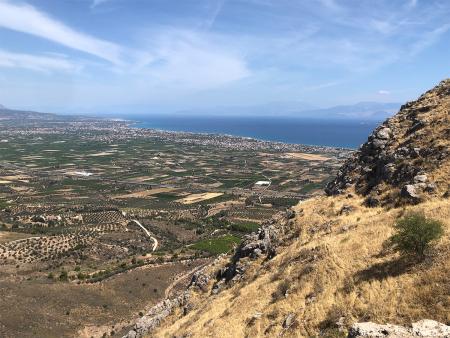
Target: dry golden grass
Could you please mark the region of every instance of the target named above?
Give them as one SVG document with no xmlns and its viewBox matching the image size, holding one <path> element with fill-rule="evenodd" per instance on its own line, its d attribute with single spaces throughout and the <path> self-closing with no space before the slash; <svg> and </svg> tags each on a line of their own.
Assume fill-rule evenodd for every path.
<svg viewBox="0 0 450 338">
<path fill-rule="evenodd" d="M 450 321 L 450 286 L 448 282 L 450 275 L 450 204 L 448 200 L 432 200 L 419 205 L 389 210 L 363 207 L 361 198 L 332 197 L 319 197 L 304 202 L 295 207 L 297 214 L 293 231 L 299 235 L 284 247 L 280 248 L 277 256 L 268 262 L 258 261 L 253 262 L 242 281 L 214 296 L 195 295 L 194 310 L 184 317 L 177 314 L 168 319 L 158 331 L 152 333 L 151 337 L 168 337 L 189 333 L 194 337 L 309 337 L 333 328 L 338 320 L 348 325 L 357 321 L 368 321 L 407 324 L 423 318 L 433 319 L 446 323 Z M 412 210 L 422 211 L 429 217 L 440 220 L 444 223 L 446 232 L 429 258 L 420 264 L 408 264 L 396 254 L 383 249 L 383 244 L 392 232 L 392 225 L 398 217 Z M 289 313 L 294 313 L 295 321 L 289 328 L 283 328 L 283 321 Z M 347 214 L 340 212 L 344 205 L 351 205 L 354 209 Z"/>
</svg>

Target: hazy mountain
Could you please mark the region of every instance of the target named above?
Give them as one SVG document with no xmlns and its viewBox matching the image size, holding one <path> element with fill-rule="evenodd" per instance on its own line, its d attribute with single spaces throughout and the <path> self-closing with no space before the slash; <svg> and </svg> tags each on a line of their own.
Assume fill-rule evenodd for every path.
<svg viewBox="0 0 450 338">
<path fill-rule="evenodd" d="M 40 119 L 51 120 L 58 119 L 58 116 L 54 114 L 48 113 L 44 113 L 31 111 L 21 110 L 9 109 L 2 105 L 0 105 L 0 115 L 2 118 L 15 119 Z"/>
<path fill-rule="evenodd" d="M 302 113 L 303 114 L 315 117 L 325 117 L 348 118 L 357 118 L 383 120 L 395 114 L 399 109 L 401 105 L 400 103 L 392 103 L 370 102 L 361 102 L 351 105 L 342 105 L 326 108 L 314 110 L 309 110 Z"/>
<path fill-rule="evenodd" d="M 362 102 L 351 105 L 342 105 L 325 108 L 317 108 L 309 104 L 302 102 L 275 102 L 266 104 L 250 106 L 240 106 L 216 107 L 207 109 L 189 110 L 178 111 L 177 114 L 192 115 L 216 115 L 239 116 L 289 116 L 319 118 L 358 118 L 376 120 L 383 120 L 397 112 L 400 107 L 399 103 Z"/>
<path fill-rule="evenodd" d="M 35 120 L 56 121 L 79 120 L 92 120 L 97 118 L 92 117 L 88 117 L 76 115 L 62 115 L 51 113 L 35 112 L 35 111 L 11 109 L 4 106 L 0 104 L 0 118 L 4 119 L 13 120 Z"/>
<path fill-rule="evenodd" d="M 222 106 L 209 108 L 193 109 L 178 111 L 177 114 L 196 115 L 202 115 L 206 114 L 211 115 L 220 115 L 237 116 L 235 115 L 243 116 L 284 116 L 295 115 L 302 111 L 318 109 L 317 107 L 305 102 L 297 101 L 289 101 L 283 102 L 272 102 L 264 104 L 245 106 Z"/>
</svg>

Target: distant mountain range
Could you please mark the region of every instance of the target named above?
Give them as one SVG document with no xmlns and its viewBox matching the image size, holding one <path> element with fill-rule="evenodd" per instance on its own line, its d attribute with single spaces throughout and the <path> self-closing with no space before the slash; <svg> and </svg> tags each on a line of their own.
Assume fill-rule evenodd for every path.
<svg viewBox="0 0 450 338">
<path fill-rule="evenodd" d="M 78 120 L 82 121 L 89 120 L 98 120 L 98 118 L 82 116 L 78 115 L 61 115 L 52 113 L 34 112 L 36 111 L 21 110 L 11 109 L 4 106 L 0 105 L 0 119 L 17 120 L 30 120 L 61 121 Z"/>
<path fill-rule="evenodd" d="M 401 105 L 400 103 L 361 102 L 351 105 L 342 105 L 325 108 L 318 108 L 303 102 L 272 102 L 272 103 L 250 106 L 224 106 L 205 109 L 194 109 L 179 111 L 175 114 L 192 115 L 216 115 L 239 116 L 277 116 L 296 117 L 354 119 L 358 118 L 370 120 L 383 120 L 391 116 L 398 111 Z"/>
<path fill-rule="evenodd" d="M 19 119 L 40 119 L 51 120 L 58 119 L 58 115 L 49 113 L 45 113 L 30 111 L 20 110 L 10 109 L 0 104 L 0 115 L 2 118 Z"/>
<path fill-rule="evenodd" d="M 353 118 L 358 118 L 378 120 L 383 120 L 395 114 L 400 109 L 401 103 L 391 103 L 369 102 L 361 102 L 351 105 L 341 105 L 327 108 L 312 110 L 308 110 L 301 112 L 303 114 L 315 117 L 322 117 Z"/>
<path fill-rule="evenodd" d="M 299 117 L 323 119 L 324 118 L 331 119 L 356 119 L 382 121 L 391 116 L 399 110 L 401 104 L 397 103 L 362 102 L 351 105 L 340 105 L 327 108 L 319 108 L 304 102 L 298 101 L 288 101 L 284 102 L 273 102 L 265 104 L 246 106 L 222 106 L 209 108 L 193 109 L 178 111 L 171 114 L 190 116 L 200 116 L 204 115 L 213 116 L 269 116 L 292 117 Z M 26 111 L 9 109 L 0 104 L 0 112 L 2 116 L 9 115 L 13 115 L 17 118 L 42 118 L 54 120 L 66 119 L 69 115 L 60 115 L 30 111 Z M 76 113 L 71 115 L 72 118 L 77 117 Z M 149 112 L 147 115 L 153 115 Z"/>
</svg>

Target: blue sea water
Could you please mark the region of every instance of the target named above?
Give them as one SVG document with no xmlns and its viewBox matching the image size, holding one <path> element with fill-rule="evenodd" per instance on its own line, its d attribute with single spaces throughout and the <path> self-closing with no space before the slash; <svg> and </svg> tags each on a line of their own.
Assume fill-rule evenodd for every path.
<svg viewBox="0 0 450 338">
<path fill-rule="evenodd" d="M 350 120 L 346 119 L 335 120 L 287 117 L 262 117 L 210 116 L 160 115 L 150 115 L 152 116 L 126 117 L 131 120 L 140 121 L 133 127 L 146 128 L 151 128 L 172 131 L 182 131 L 204 133 L 214 133 L 248 137 L 264 140 L 299 144 L 353 148 L 357 148 L 366 141 L 369 134 L 378 125 L 379 121 Z"/>
</svg>

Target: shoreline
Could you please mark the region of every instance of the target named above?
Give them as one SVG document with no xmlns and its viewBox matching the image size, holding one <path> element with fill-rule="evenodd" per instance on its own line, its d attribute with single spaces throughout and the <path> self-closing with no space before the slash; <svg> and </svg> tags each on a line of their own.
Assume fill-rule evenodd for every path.
<svg viewBox="0 0 450 338">
<path fill-rule="evenodd" d="M 198 132 L 186 131 L 172 130 L 157 128 L 153 128 L 142 126 L 137 126 L 138 124 L 146 122 L 134 120 L 123 120 L 119 121 L 116 119 L 110 119 L 111 122 L 125 122 L 127 127 L 131 129 L 146 130 L 155 132 L 159 132 L 167 134 L 180 135 L 202 136 L 205 137 L 222 137 L 239 140 L 252 141 L 257 142 L 270 143 L 274 145 L 283 145 L 295 147 L 303 147 L 316 148 L 319 150 L 324 150 L 326 149 L 331 150 L 352 151 L 357 151 L 358 148 L 345 147 L 325 145 L 321 145 L 300 143 L 293 143 L 259 138 L 247 136 L 229 134 L 225 133 Z"/>
</svg>

